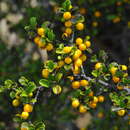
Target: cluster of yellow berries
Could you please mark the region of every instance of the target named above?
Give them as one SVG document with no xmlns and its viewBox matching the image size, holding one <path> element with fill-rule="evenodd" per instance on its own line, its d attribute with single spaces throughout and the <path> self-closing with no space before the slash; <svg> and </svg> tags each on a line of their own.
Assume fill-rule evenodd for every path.
<svg viewBox="0 0 130 130">
<path fill-rule="evenodd" d="M 103 103 L 105 99 L 104 96 L 101 95 L 97 97 L 92 95 L 88 95 L 93 97 L 93 100 L 92 100 L 87 103 L 85 104 L 87 105 L 82 105 L 84 104 L 80 103 L 79 99 L 73 99 L 71 105 L 72 103 L 72 107 L 75 108 L 79 108 L 79 112 L 82 113 L 88 112 L 87 111 L 89 108 L 87 107 L 93 108 L 93 109 L 96 108 L 98 102 L 102 103 L 102 101 Z M 88 104 L 88 107 L 87 106 Z"/>
<path fill-rule="evenodd" d="M 114 83 L 119 83 L 121 79 L 119 79 L 121 78 L 116 76 L 116 72 L 118 71 L 118 67 L 113 66 L 113 67 L 110 68 L 110 71 L 112 75 L 112 79 Z M 120 68 L 122 71 L 127 71 L 127 66 L 125 65 L 121 65 Z M 122 76 L 127 77 L 128 75 L 128 73 L 124 73 L 124 75 Z"/>
<path fill-rule="evenodd" d="M 72 30 L 73 22 L 70 20 L 76 16 L 74 16 L 70 13 L 72 12 L 64 12 L 63 15 L 63 17 L 65 21 L 64 26 L 65 24 L 65 31 L 63 35 L 67 37 L 71 35 L 73 31 Z M 84 29 L 84 24 L 81 22 L 79 22 L 75 24 L 76 29 L 80 31 Z"/>
<path fill-rule="evenodd" d="M 38 28 L 37 31 L 38 37 L 37 35 L 34 39 L 34 42 L 37 46 L 38 45 L 39 48 L 46 49 L 48 51 L 52 51 L 53 49 L 54 48 L 52 43 L 47 43 L 41 39 L 45 37 L 45 29 L 43 28 Z"/>
</svg>

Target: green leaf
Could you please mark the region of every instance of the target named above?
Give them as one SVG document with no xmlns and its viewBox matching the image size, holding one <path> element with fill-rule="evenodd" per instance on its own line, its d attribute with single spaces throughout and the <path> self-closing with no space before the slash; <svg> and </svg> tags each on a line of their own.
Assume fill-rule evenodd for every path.
<svg viewBox="0 0 130 130">
<path fill-rule="evenodd" d="M 101 76 L 100 75 L 100 71 L 97 70 L 93 70 L 91 74 L 95 77 Z"/>
<path fill-rule="evenodd" d="M 27 94 L 28 94 L 36 90 L 36 88 L 37 88 L 35 83 L 33 82 L 29 82 L 28 85 L 29 86 L 25 88 L 27 89 L 25 90 Z"/>
<path fill-rule="evenodd" d="M 93 55 L 95 56 L 92 56 L 90 61 L 93 62 L 93 63 L 98 62 L 97 55 Z"/>
<path fill-rule="evenodd" d="M 41 79 L 39 82 L 40 85 L 44 87 L 49 88 L 50 82 L 49 81 L 45 79 Z"/>
<path fill-rule="evenodd" d="M 107 15 L 107 20 L 112 20 L 116 18 L 117 16 L 113 14 L 109 14 L 111 15 Z"/>
<path fill-rule="evenodd" d="M 70 0 L 66 0 L 62 5 L 62 8 L 66 11 L 70 10 L 71 2 Z"/>
<path fill-rule="evenodd" d="M 13 81 L 11 80 L 5 80 L 4 85 L 7 86 L 5 87 L 9 89 L 9 87 L 10 89 L 13 84 Z"/>
<path fill-rule="evenodd" d="M 56 78 L 57 81 L 60 81 L 63 76 L 63 73 L 57 73 Z"/>
<path fill-rule="evenodd" d="M 22 78 L 21 76 L 19 80 L 18 80 L 21 85 L 26 86 L 28 85 L 28 79 L 26 79 L 23 75 Z"/>
<path fill-rule="evenodd" d="M 52 41 L 55 39 L 55 35 L 53 31 L 54 30 L 52 30 L 48 28 L 46 28 L 45 33 L 45 34 L 51 42 Z"/>
<path fill-rule="evenodd" d="M 12 91 L 11 93 L 10 91 L 10 96 L 12 99 L 15 98 L 16 94 L 16 92 Z"/>
<path fill-rule="evenodd" d="M 35 29 L 37 25 L 37 22 L 36 17 L 32 17 L 30 20 L 30 24 L 33 29 Z"/>
</svg>

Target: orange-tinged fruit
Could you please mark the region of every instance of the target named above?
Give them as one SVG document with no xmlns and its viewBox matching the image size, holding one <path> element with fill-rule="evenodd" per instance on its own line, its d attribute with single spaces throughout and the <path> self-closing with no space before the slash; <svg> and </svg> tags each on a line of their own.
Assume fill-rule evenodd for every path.
<svg viewBox="0 0 130 130">
<path fill-rule="evenodd" d="M 82 61 L 79 57 L 75 62 L 74 64 L 79 67 L 82 65 Z"/>
<path fill-rule="evenodd" d="M 27 112 L 22 112 L 21 115 L 22 120 L 23 119 L 27 119 L 29 117 L 29 113 Z"/>
<path fill-rule="evenodd" d="M 68 78 L 72 81 L 75 79 L 73 78 L 75 77 L 71 76 L 66 77 Z"/>
<path fill-rule="evenodd" d="M 25 104 L 24 107 L 24 112 L 32 112 L 33 110 L 33 106 L 29 104 Z"/>
<path fill-rule="evenodd" d="M 93 102 L 96 103 L 98 102 L 98 97 L 94 96 L 93 98 Z"/>
<path fill-rule="evenodd" d="M 79 108 L 79 112 L 82 113 L 83 113 L 87 112 L 87 107 L 84 105 L 80 105 Z"/>
<path fill-rule="evenodd" d="M 37 35 L 34 39 L 34 43 L 38 44 L 40 40 L 40 37 L 38 36 Z"/>
<path fill-rule="evenodd" d="M 124 73 L 123 76 L 124 77 L 128 77 L 128 73 Z"/>
<path fill-rule="evenodd" d="M 79 12 L 80 10 L 80 14 L 84 15 L 85 13 L 86 15 L 87 11 L 85 8 L 80 8 Z"/>
<path fill-rule="evenodd" d="M 103 118 L 104 117 L 104 113 L 102 112 L 98 112 L 97 117 L 99 118 Z"/>
<path fill-rule="evenodd" d="M 29 130 L 29 129 L 24 127 L 22 128 L 20 129 L 22 130 Z"/>
<path fill-rule="evenodd" d="M 45 48 L 45 43 L 40 40 L 39 40 L 37 44 L 39 48 Z"/>
<path fill-rule="evenodd" d="M 63 14 L 63 18 L 66 20 L 72 19 L 70 18 L 72 17 L 70 12 L 66 12 Z"/>
<path fill-rule="evenodd" d="M 122 65 L 121 68 L 124 72 L 125 71 L 127 70 L 127 66 L 126 65 Z"/>
<path fill-rule="evenodd" d="M 94 96 L 94 92 L 92 90 L 88 95 L 88 96 L 93 97 Z"/>
<path fill-rule="evenodd" d="M 63 52 L 66 53 L 70 53 L 72 49 L 72 47 L 68 46 L 67 46 L 63 48 Z"/>
<path fill-rule="evenodd" d="M 12 104 L 14 107 L 18 107 L 20 105 L 20 101 L 18 99 L 14 99 L 12 102 Z"/>
<path fill-rule="evenodd" d="M 72 33 L 72 29 L 70 28 L 66 28 L 65 30 L 65 34 L 66 33 L 69 35 L 73 34 Z"/>
<path fill-rule="evenodd" d="M 76 89 L 80 87 L 80 82 L 78 81 L 73 81 L 72 84 L 72 88 Z"/>
<path fill-rule="evenodd" d="M 77 108 L 80 104 L 79 100 L 78 99 L 74 99 L 72 102 L 72 106 L 73 108 Z"/>
<path fill-rule="evenodd" d="M 105 99 L 104 96 L 100 95 L 99 97 L 98 95 L 98 102 L 102 102 L 100 103 L 104 102 Z"/>
<path fill-rule="evenodd" d="M 86 41 L 84 44 L 85 44 L 88 49 L 91 45 L 91 42 L 90 41 Z"/>
<path fill-rule="evenodd" d="M 42 71 L 42 75 L 44 78 L 48 78 L 49 74 L 49 70 L 47 69 L 43 69 Z"/>
<path fill-rule="evenodd" d="M 68 28 L 72 26 L 72 22 L 70 20 L 65 22 L 65 27 L 69 27 Z"/>
<path fill-rule="evenodd" d="M 94 21 L 93 23 L 92 21 L 92 25 L 93 27 L 97 27 L 98 26 L 98 22 Z"/>
<path fill-rule="evenodd" d="M 82 51 L 86 50 L 86 45 L 84 44 L 80 44 L 79 47 L 80 50 Z"/>
<path fill-rule="evenodd" d="M 67 33 L 63 33 L 62 36 L 63 39 L 68 37 L 69 35 Z"/>
<path fill-rule="evenodd" d="M 47 51 L 52 51 L 54 47 L 53 48 L 53 44 L 49 43 L 48 43 L 46 47 Z"/>
<path fill-rule="evenodd" d="M 101 17 L 101 12 L 100 11 L 96 11 L 94 14 L 94 16 L 98 18 Z"/>
<path fill-rule="evenodd" d="M 32 97 L 33 95 L 32 91 L 31 93 L 28 94 L 29 97 Z"/>
<path fill-rule="evenodd" d="M 88 86 L 89 84 L 90 83 L 86 80 L 81 80 L 80 83 L 81 86 Z"/>
<path fill-rule="evenodd" d="M 79 45 L 83 43 L 83 39 L 79 37 L 77 38 L 76 39 L 76 45 Z"/>
<path fill-rule="evenodd" d="M 42 28 L 38 28 L 37 31 L 38 35 L 42 36 L 43 35 L 44 35 L 45 30 Z"/>
<path fill-rule="evenodd" d="M 121 20 L 121 18 L 119 17 L 117 17 L 113 19 L 113 23 L 119 23 Z"/>
<path fill-rule="evenodd" d="M 82 23 L 77 23 L 76 25 L 76 29 L 80 31 L 84 29 L 84 24 Z"/>
<path fill-rule="evenodd" d="M 73 61 L 72 60 L 70 57 L 66 57 L 65 59 L 65 63 L 68 64 L 69 64 Z"/>
<path fill-rule="evenodd" d="M 95 64 L 95 69 L 98 70 L 98 69 L 102 68 L 102 63 L 99 62 Z"/>
<path fill-rule="evenodd" d="M 119 110 L 117 112 L 118 116 L 124 116 L 126 112 L 124 109 Z"/>
<path fill-rule="evenodd" d="M 110 70 L 111 74 L 114 75 L 115 75 L 116 72 L 118 68 L 116 67 L 111 67 Z"/>
<path fill-rule="evenodd" d="M 90 102 L 89 105 L 89 107 L 94 109 L 95 107 L 96 109 L 97 103 L 91 102 Z"/>
<path fill-rule="evenodd" d="M 112 79 L 114 83 L 118 83 L 120 80 L 120 78 L 115 76 L 114 75 Z"/>
</svg>

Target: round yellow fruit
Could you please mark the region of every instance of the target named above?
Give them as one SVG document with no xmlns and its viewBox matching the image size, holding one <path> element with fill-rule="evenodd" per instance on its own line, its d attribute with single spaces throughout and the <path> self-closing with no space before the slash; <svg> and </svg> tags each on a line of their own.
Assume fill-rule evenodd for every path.
<svg viewBox="0 0 130 130">
<path fill-rule="evenodd" d="M 32 112 L 33 110 L 33 106 L 29 104 L 25 104 L 23 110 L 24 108 L 24 112 Z"/>
<path fill-rule="evenodd" d="M 96 11 L 94 14 L 94 16 L 98 18 L 101 17 L 101 12 L 100 11 Z"/>
<path fill-rule="evenodd" d="M 93 98 L 93 102 L 96 103 L 98 102 L 98 97 L 94 96 Z"/>
<path fill-rule="evenodd" d="M 120 78 L 115 76 L 114 75 L 112 79 L 114 83 L 118 83 L 120 80 Z"/>
<path fill-rule="evenodd" d="M 76 39 L 76 45 L 79 45 L 83 43 L 83 39 L 79 37 L 77 38 Z"/>
<path fill-rule="evenodd" d="M 48 43 L 46 47 L 47 51 L 52 51 L 54 47 L 53 48 L 53 44 L 49 43 Z"/>
<path fill-rule="evenodd" d="M 80 83 L 81 86 L 88 86 L 89 84 L 90 83 L 86 80 L 81 80 Z"/>
<path fill-rule="evenodd" d="M 87 112 L 87 107 L 83 105 L 80 105 L 79 107 L 79 111 L 80 113 L 84 113 Z"/>
<path fill-rule="evenodd" d="M 98 102 L 102 102 L 100 103 L 104 102 L 105 99 L 104 96 L 100 95 L 99 97 L 98 95 Z"/>
<path fill-rule="evenodd" d="M 79 100 L 78 99 L 74 99 L 72 102 L 72 106 L 73 108 L 77 108 L 80 104 Z"/>
<path fill-rule="evenodd" d="M 86 50 L 86 45 L 84 44 L 80 44 L 79 47 L 80 50 L 82 51 Z"/>
<path fill-rule="evenodd" d="M 37 31 L 38 35 L 42 36 L 43 35 L 44 35 L 45 30 L 42 28 L 38 28 Z"/>
<path fill-rule="evenodd" d="M 42 75 L 44 78 L 48 78 L 49 74 L 49 70 L 47 69 L 43 69 L 42 71 Z"/>
<path fill-rule="evenodd" d="M 74 54 L 73 56 L 73 60 L 74 60 L 78 59 L 82 54 L 82 51 L 78 49 L 77 49 Z"/>
<path fill-rule="evenodd" d="M 38 36 L 34 38 L 34 43 L 38 44 L 40 40 L 40 37 Z"/>
<path fill-rule="evenodd" d="M 57 85 L 53 87 L 52 90 L 55 95 L 56 93 L 56 95 L 61 93 L 62 89 L 60 85 Z"/>
<path fill-rule="evenodd" d="M 85 44 L 88 49 L 91 45 L 91 42 L 90 41 L 86 41 L 84 44 Z"/>
<path fill-rule="evenodd" d="M 76 25 L 76 29 L 80 31 L 84 29 L 84 24 L 82 23 L 77 23 Z"/>
<path fill-rule="evenodd" d="M 20 103 L 21 102 L 17 99 L 15 99 L 12 101 L 12 105 L 15 107 L 18 107 Z"/>
<path fill-rule="evenodd" d="M 95 64 L 95 69 L 98 70 L 98 69 L 102 68 L 102 63 L 99 62 Z"/>
<path fill-rule="evenodd" d="M 62 61 L 58 61 L 57 66 L 57 68 L 61 68 L 64 64 L 64 61 L 60 60 Z"/>
<path fill-rule="evenodd" d="M 27 112 L 22 112 L 21 117 L 23 119 L 27 119 L 29 117 L 29 113 Z"/>
<path fill-rule="evenodd" d="M 66 28 L 65 30 L 65 34 L 66 33 L 69 35 L 73 34 L 72 33 L 72 29 L 70 28 Z"/>
<path fill-rule="evenodd" d="M 72 19 L 70 18 L 72 17 L 70 12 L 66 12 L 63 14 L 63 18 L 66 20 Z"/>
<path fill-rule="evenodd" d="M 73 61 L 72 60 L 70 57 L 66 57 L 65 59 L 65 63 L 68 64 L 69 64 Z"/>
<path fill-rule="evenodd" d="M 63 48 L 63 52 L 66 53 L 70 53 L 72 49 L 72 47 L 68 46 L 67 46 Z"/>
<path fill-rule="evenodd" d="M 94 102 L 90 102 L 89 105 L 89 107 L 94 109 L 95 107 L 96 109 L 97 103 Z"/>
<path fill-rule="evenodd" d="M 125 88 L 122 86 L 117 86 L 118 91 L 119 90 L 123 90 Z"/>
<path fill-rule="evenodd" d="M 70 20 L 65 22 L 65 27 L 71 27 L 72 26 L 72 22 Z"/>
<path fill-rule="evenodd" d="M 82 65 L 82 61 L 79 57 L 75 62 L 74 64 L 79 67 Z"/>
<path fill-rule="evenodd" d="M 118 68 L 116 67 L 111 67 L 110 70 L 111 74 L 114 75 L 115 75 L 116 72 Z"/>
<path fill-rule="evenodd" d="M 121 68 L 124 72 L 125 71 L 127 70 L 127 66 L 126 65 L 122 65 Z"/>
<path fill-rule="evenodd" d="M 92 90 L 88 95 L 88 96 L 93 97 L 94 93 Z"/>
<path fill-rule="evenodd" d="M 124 116 L 126 111 L 124 109 L 120 109 L 122 110 L 117 111 L 118 116 Z"/>
<path fill-rule="evenodd" d="M 78 81 L 73 81 L 72 84 L 72 88 L 76 89 L 80 87 L 80 82 Z"/>
<path fill-rule="evenodd" d="M 80 58 L 83 62 L 87 60 L 87 56 L 84 54 L 80 56 Z"/>
</svg>

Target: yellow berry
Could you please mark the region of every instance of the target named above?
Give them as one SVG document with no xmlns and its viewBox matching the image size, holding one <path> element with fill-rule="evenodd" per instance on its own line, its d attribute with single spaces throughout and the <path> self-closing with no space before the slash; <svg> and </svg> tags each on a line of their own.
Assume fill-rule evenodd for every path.
<svg viewBox="0 0 130 130">
<path fill-rule="evenodd" d="M 93 28 L 94 27 L 97 27 L 98 25 L 98 21 L 97 23 L 96 21 L 92 23 Z"/>
<path fill-rule="evenodd" d="M 63 18 L 66 20 L 72 19 L 70 18 L 72 17 L 70 12 L 66 12 L 63 14 Z"/>
<path fill-rule="evenodd" d="M 80 50 L 82 51 L 86 50 L 86 45 L 84 44 L 80 44 L 79 47 Z"/>
<path fill-rule="evenodd" d="M 117 112 L 118 116 L 124 116 L 125 115 L 125 111 L 126 110 L 122 109 L 118 111 Z"/>
<path fill-rule="evenodd" d="M 92 90 L 88 95 L 88 96 L 93 97 L 94 93 Z"/>
<path fill-rule="evenodd" d="M 94 102 L 90 102 L 89 105 L 89 107 L 94 109 L 95 107 L 96 109 L 97 103 Z"/>
<path fill-rule="evenodd" d="M 87 112 L 87 107 L 83 105 L 80 105 L 79 107 L 79 111 L 80 113 L 84 113 Z"/>
<path fill-rule="evenodd" d="M 102 63 L 99 62 L 95 64 L 95 69 L 98 70 L 98 69 L 102 68 Z"/>
<path fill-rule="evenodd" d="M 80 87 L 80 82 L 78 81 L 73 81 L 72 84 L 72 88 L 76 89 Z"/>
<path fill-rule="evenodd" d="M 71 76 L 66 77 L 68 78 L 72 81 L 75 79 L 73 78 L 75 77 Z"/>
<path fill-rule="evenodd" d="M 87 60 L 87 57 L 84 53 L 81 57 L 80 55 L 80 58 L 83 62 Z"/>
<path fill-rule="evenodd" d="M 80 104 L 79 100 L 78 99 L 74 99 L 72 102 L 72 106 L 73 108 L 77 108 Z"/>
<path fill-rule="evenodd" d="M 86 80 L 81 80 L 80 83 L 81 86 L 88 86 L 89 84 L 90 83 Z"/>
<path fill-rule="evenodd" d="M 38 44 L 40 40 L 40 37 L 38 36 L 34 38 L 34 43 Z"/>
<path fill-rule="evenodd" d="M 112 79 L 114 83 L 118 83 L 120 80 L 120 78 L 115 76 L 114 75 Z"/>
<path fill-rule="evenodd" d="M 45 30 L 42 28 L 38 28 L 37 31 L 38 35 L 42 36 L 43 35 L 44 35 Z"/>
<path fill-rule="evenodd" d="M 76 29 L 80 31 L 84 29 L 84 24 L 82 23 L 77 23 L 76 25 Z"/>
<path fill-rule="evenodd" d="M 68 64 L 69 64 L 73 61 L 72 60 L 70 57 L 66 57 L 65 59 L 65 63 Z"/>
<path fill-rule="evenodd" d="M 30 92 L 28 96 L 30 97 L 34 96 L 33 95 L 32 91 L 31 94 Z"/>
<path fill-rule="evenodd" d="M 98 95 L 98 102 L 104 102 L 105 99 L 104 96 L 100 95 L 99 97 Z"/>
<path fill-rule="evenodd" d="M 121 18 L 119 17 L 117 17 L 113 19 L 113 23 L 119 23 L 121 20 Z"/>
<path fill-rule="evenodd" d="M 15 99 L 12 101 L 12 105 L 15 107 L 18 107 L 20 103 L 21 102 L 17 99 Z"/>
<path fill-rule="evenodd" d="M 79 37 L 76 39 L 76 45 L 79 45 L 83 43 L 83 39 Z"/>
<path fill-rule="evenodd" d="M 96 103 L 98 102 L 98 97 L 94 96 L 93 98 L 93 102 Z"/>
<path fill-rule="evenodd" d="M 82 51 L 78 49 L 77 49 L 74 54 L 73 56 L 73 60 L 74 60 L 78 59 L 82 54 Z"/>
<path fill-rule="evenodd" d="M 37 44 L 39 48 L 45 48 L 45 43 L 40 40 L 39 40 Z"/>
<path fill-rule="evenodd" d="M 116 67 L 111 67 L 110 70 L 111 74 L 114 75 L 115 75 L 116 72 L 118 68 Z"/>
<path fill-rule="evenodd" d="M 53 44 L 49 43 L 48 43 L 46 47 L 47 51 L 49 51 L 53 50 L 54 46 L 53 48 Z"/>
<path fill-rule="evenodd" d="M 24 107 L 24 112 L 32 112 L 33 108 L 33 106 L 29 104 L 25 104 Z"/>
<path fill-rule="evenodd" d="M 53 87 L 52 90 L 55 95 L 56 93 L 56 95 L 61 93 L 62 89 L 60 85 L 57 85 Z"/>
<path fill-rule="evenodd" d="M 64 64 L 64 61 L 60 60 L 62 61 L 58 61 L 57 66 L 57 68 L 61 68 Z"/>
<path fill-rule="evenodd" d="M 84 44 L 85 44 L 88 49 L 91 45 L 91 42 L 90 41 L 86 41 Z"/>
<path fill-rule="evenodd" d="M 125 88 L 122 86 L 117 86 L 118 91 L 119 90 L 123 90 Z"/>
<path fill-rule="evenodd" d="M 68 28 L 72 26 L 72 22 L 70 20 L 65 22 L 65 27 L 69 27 Z"/>
<path fill-rule="evenodd" d="M 79 67 L 82 65 L 82 61 L 79 57 L 75 62 L 74 64 Z"/>
<path fill-rule="evenodd" d="M 80 10 L 80 14 L 85 15 L 87 12 L 86 8 L 80 8 L 79 12 Z"/>
<path fill-rule="evenodd" d="M 97 117 L 99 118 L 103 118 L 104 116 L 103 112 L 98 112 Z"/>
<path fill-rule="evenodd" d="M 47 69 L 43 69 L 42 71 L 42 75 L 44 78 L 48 78 L 49 74 L 49 70 Z"/>
<path fill-rule="evenodd" d="M 67 46 L 63 48 L 63 52 L 66 53 L 70 53 L 72 49 L 72 47 L 68 46 Z"/>
<path fill-rule="evenodd" d="M 127 70 L 127 66 L 126 65 L 122 65 L 121 68 L 124 72 L 125 71 Z"/>
<path fill-rule="evenodd" d="M 72 33 L 72 29 L 70 28 L 66 28 L 65 30 L 65 34 L 66 33 L 69 35 L 73 34 Z"/>
<path fill-rule="evenodd" d="M 63 33 L 62 36 L 63 39 L 68 37 L 69 35 L 67 33 Z"/>
<path fill-rule="evenodd" d="M 21 117 L 23 119 L 27 119 L 29 117 L 29 113 L 27 112 L 22 112 Z"/>
</svg>

